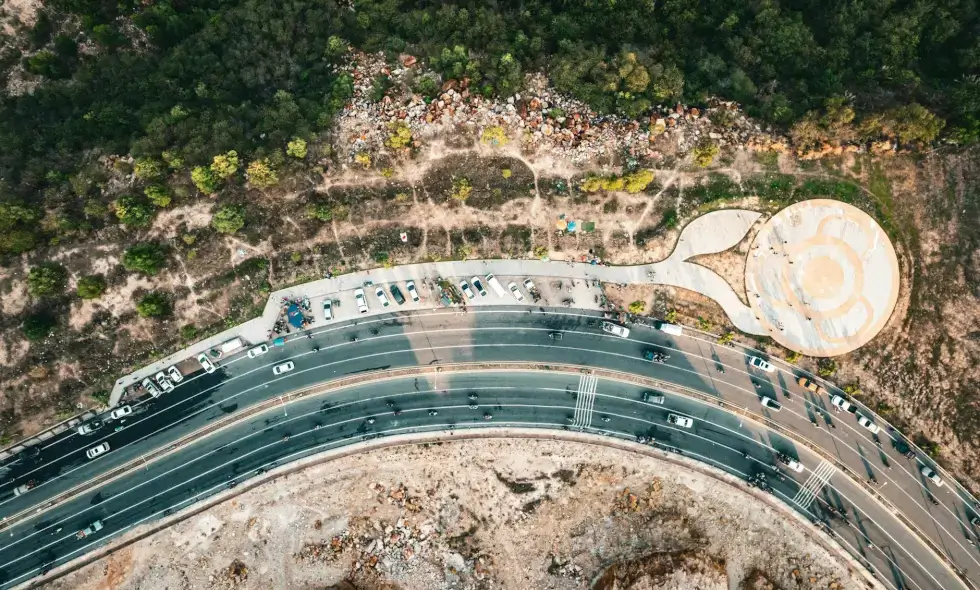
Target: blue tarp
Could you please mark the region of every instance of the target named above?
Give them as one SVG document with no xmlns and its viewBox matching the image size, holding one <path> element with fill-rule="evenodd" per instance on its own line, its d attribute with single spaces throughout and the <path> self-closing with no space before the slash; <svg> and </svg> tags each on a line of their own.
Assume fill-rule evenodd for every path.
<svg viewBox="0 0 980 590">
<path fill-rule="evenodd" d="M 303 327 L 304 317 L 298 305 L 292 303 L 287 310 L 287 317 L 290 324 L 295 328 L 300 329 Z"/>
</svg>

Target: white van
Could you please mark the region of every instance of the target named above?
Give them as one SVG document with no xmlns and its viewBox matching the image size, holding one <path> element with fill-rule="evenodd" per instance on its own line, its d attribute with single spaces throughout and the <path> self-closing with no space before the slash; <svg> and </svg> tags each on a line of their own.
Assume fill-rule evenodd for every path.
<svg viewBox="0 0 980 590">
<path fill-rule="evenodd" d="M 244 341 L 240 338 L 234 338 L 228 341 L 227 341 L 220 345 L 219 349 L 222 355 L 226 354 L 244 347 Z"/>
<path fill-rule="evenodd" d="M 657 329 L 666 333 L 673 335 L 678 336 L 682 335 L 682 328 L 681 326 L 665 322 L 657 322 Z"/>
<path fill-rule="evenodd" d="M 503 298 L 506 297 L 507 293 L 493 274 L 488 274 L 484 277 L 487 283 L 499 297 Z"/>
</svg>

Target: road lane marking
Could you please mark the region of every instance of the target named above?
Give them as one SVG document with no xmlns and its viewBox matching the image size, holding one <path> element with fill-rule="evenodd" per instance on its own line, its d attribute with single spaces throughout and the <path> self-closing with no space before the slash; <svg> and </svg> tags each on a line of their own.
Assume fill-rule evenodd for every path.
<svg viewBox="0 0 980 590">
<path fill-rule="evenodd" d="M 591 427 L 591 422 L 595 401 L 598 378 L 592 374 L 582 374 L 580 378 L 577 391 L 576 402 L 572 426 L 580 430 Z"/>
<path fill-rule="evenodd" d="M 834 465 L 825 459 L 823 459 L 816 469 L 812 470 L 810 476 L 794 497 L 792 501 L 804 509 L 808 509 L 813 500 L 823 487 L 830 479 L 834 473 L 835 469 Z"/>
</svg>

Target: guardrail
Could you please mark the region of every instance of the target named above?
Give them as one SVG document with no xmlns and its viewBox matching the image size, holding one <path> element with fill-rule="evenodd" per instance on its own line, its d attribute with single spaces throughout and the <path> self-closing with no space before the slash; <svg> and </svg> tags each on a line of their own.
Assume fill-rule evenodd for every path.
<svg viewBox="0 0 980 590">
<path fill-rule="evenodd" d="M 13 443 L 0 450 L 0 461 L 4 461 L 23 451 L 28 450 L 57 435 L 82 423 L 97 415 L 98 414 L 90 409 L 78 414 L 49 427 L 42 431 Z"/>
</svg>

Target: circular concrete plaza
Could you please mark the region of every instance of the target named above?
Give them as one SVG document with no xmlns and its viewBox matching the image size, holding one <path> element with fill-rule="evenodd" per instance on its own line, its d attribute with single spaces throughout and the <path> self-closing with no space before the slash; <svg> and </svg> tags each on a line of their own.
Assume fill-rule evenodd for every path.
<svg viewBox="0 0 980 590">
<path fill-rule="evenodd" d="M 865 344 L 879 332 L 888 320 L 897 302 L 900 280 L 898 262 L 893 246 L 884 231 L 869 215 L 851 205 L 831 200 L 810 200 L 791 205 L 770 218 L 756 236 L 747 260 L 745 283 L 749 302 L 756 316 L 773 339 L 785 347 L 811 356 L 834 356 L 847 353 Z"/>
</svg>

